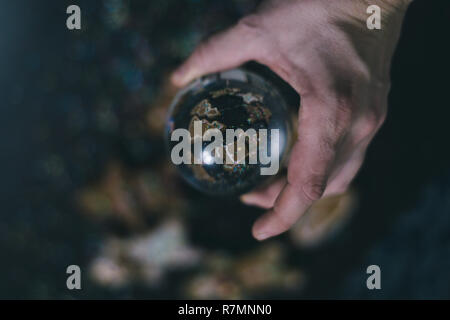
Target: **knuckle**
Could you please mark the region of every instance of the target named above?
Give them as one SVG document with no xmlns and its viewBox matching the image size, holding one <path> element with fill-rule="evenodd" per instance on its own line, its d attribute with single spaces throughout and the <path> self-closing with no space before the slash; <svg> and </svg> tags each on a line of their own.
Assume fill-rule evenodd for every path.
<svg viewBox="0 0 450 320">
<path fill-rule="evenodd" d="M 359 128 L 359 134 L 361 137 L 365 137 L 373 135 L 381 126 L 384 122 L 386 117 L 386 113 L 384 112 L 378 112 L 373 111 L 366 113 L 362 119 L 361 120 L 361 124 Z"/>
<path fill-rule="evenodd" d="M 239 20 L 236 26 L 238 30 L 243 32 L 244 33 L 253 35 L 257 36 L 261 36 L 263 33 L 261 29 L 261 24 L 259 16 L 255 14 L 251 14 Z"/>
<path fill-rule="evenodd" d="M 301 189 L 300 189 L 303 196 L 308 202 L 313 202 L 319 199 L 323 195 L 325 188 L 325 179 L 324 179 L 320 176 L 314 176 L 301 185 Z"/>
<path fill-rule="evenodd" d="M 265 41 L 267 37 L 267 32 L 264 31 L 260 16 L 253 14 L 240 19 L 236 26 L 235 30 L 245 39 L 247 43 L 258 49 L 257 52 L 268 51 L 264 49 L 266 48 L 269 42 Z"/>
<path fill-rule="evenodd" d="M 385 121 L 386 119 L 387 113 L 385 109 L 385 107 L 382 111 L 377 113 L 376 116 L 376 121 L 377 129 L 381 127 Z"/>
</svg>

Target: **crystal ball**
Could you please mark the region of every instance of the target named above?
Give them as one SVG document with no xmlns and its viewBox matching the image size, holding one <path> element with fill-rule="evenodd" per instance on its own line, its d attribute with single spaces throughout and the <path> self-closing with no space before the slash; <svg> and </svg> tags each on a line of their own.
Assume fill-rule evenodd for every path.
<svg viewBox="0 0 450 320">
<path fill-rule="evenodd" d="M 170 107 L 166 125 L 166 141 L 171 158 L 182 176 L 190 185 L 207 194 L 225 196 L 242 194 L 264 184 L 280 171 L 288 153 L 292 138 L 292 113 L 285 99 L 278 89 L 268 80 L 257 73 L 239 68 L 205 76 L 196 80 L 178 92 Z M 206 139 L 204 134 L 209 129 L 213 129 L 216 134 L 222 133 L 222 137 Z M 215 148 L 206 147 L 218 138 Z M 246 136 L 241 136 L 246 133 L 251 133 Z M 179 145 L 183 141 L 183 148 Z"/>
</svg>

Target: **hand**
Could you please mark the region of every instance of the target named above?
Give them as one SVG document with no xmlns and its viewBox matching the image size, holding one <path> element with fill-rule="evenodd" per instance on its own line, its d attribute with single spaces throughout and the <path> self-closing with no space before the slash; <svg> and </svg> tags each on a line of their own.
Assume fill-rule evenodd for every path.
<svg viewBox="0 0 450 320">
<path fill-rule="evenodd" d="M 241 198 L 245 203 L 269 209 L 253 226 L 253 237 L 261 240 L 277 235 L 289 229 L 314 202 L 323 196 L 344 192 L 361 167 L 367 147 L 384 120 L 387 112 L 387 97 L 390 85 L 389 79 L 390 63 L 399 34 L 403 17 L 408 1 L 396 0 L 383 1 L 327 0 L 280 0 L 266 2 L 256 13 L 244 18 L 233 27 L 201 44 L 189 58 L 172 76 L 173 83 L 180 86 L 202 75 L 238 66 L 247 61 L 254 60 L 266 65 L 292 86 L 301 95 L 301 106 L 298 117 L 298 138 L 291 153 L 287 175 L 265 188 L 245 195 Z M 372 3 L 381 7 L 381 30 L 369 30 L 366 26 L 367 8 Z"/>
</svg>

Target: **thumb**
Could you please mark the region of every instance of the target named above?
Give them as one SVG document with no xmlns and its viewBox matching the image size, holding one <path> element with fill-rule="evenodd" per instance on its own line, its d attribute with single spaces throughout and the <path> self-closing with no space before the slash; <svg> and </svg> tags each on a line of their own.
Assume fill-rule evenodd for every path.
<svg viewBox="0 0 450 320">
<path fill-rule="evenodd" d="M 245 19 L 233 27 L 212 37 L 198 46 L 187 60 L 172 74 L 171 81 L 177 86 L 183 86 L 199 76 L 232 68 L 252 59 L 257 59 L 258 47 L 260 42 L 258 33 L 255 27 L 245 23 Z"/>
</svg>

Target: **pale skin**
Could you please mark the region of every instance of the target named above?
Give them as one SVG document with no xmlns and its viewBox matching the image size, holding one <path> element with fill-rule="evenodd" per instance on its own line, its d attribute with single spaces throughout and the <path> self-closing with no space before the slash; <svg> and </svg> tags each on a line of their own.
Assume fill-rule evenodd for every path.
<svg viewBox="0 0 450 320">
<path fill-rule="evenodd" d="M 361 166 L 369 144 L 385 119 L 387 108 L 387 97 L 390 86 L 389 74 L 391 61 L 399 35 L 404 14 L 410 1 L 406 0 L 276 0 L 265 2 L 256 13 L 243 18 L 234 26 L 202 43 L 172 76 L 172 82 L 178 86 L 183 86 L 199 76 L 236 67 L 248 61 L 253 60 L 266 65 L 292 86 L 301 95 L 301 106 L 298 116 L 298 138 L 293 147 L 289 161 L 287 175 L 280 178 L 270 185 L 247 194 L 241 198 L 244 203 L 268 209 L 253 225 L 252 232 L 256 239 L 263 240 L 285 232 L 307 211 L 314 201 L 328 195 L 341 193 L 346 190 Z M 366 27 L 367 7 L 374 4 L 381 8 L 381 30 L 370 30 Z"/>
</svg>

